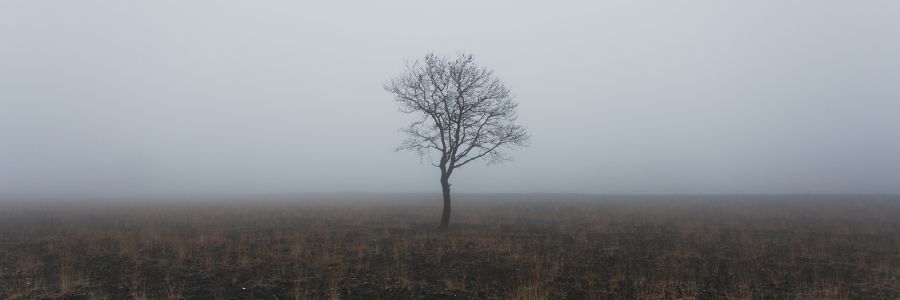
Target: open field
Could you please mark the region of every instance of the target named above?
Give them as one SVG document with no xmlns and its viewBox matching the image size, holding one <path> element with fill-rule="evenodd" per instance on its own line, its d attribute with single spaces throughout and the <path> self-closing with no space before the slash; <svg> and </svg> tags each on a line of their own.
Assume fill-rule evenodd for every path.
<svg viewBox="0 0 900 300">
<path fill-rule="evenodd" d="M 667 299 L 777 298 L 832 299 L 845 298 L 900 299 L 900 198 L 887 196 L 675 197 L 540 195 L 456 195 L 450 232 L 435 232 L 440 212 L 439 195 L 364 196 L 330 197 L 300 201 L 277 200 L 94 203 L 0 203 L 0 299 L 37 298 L 106 299 Z"/>
</svg>

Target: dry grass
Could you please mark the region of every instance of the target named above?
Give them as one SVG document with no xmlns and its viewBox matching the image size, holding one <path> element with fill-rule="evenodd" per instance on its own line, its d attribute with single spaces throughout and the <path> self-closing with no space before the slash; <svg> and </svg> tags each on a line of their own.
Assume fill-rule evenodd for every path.
<svg viewBox="0 0 900 300">
<path fill-rule="evenodd" d="M 806 299 L 872 298 L 897 299 L 900 293 L 900 199 L 885 197 L 672 197 L 478 196 L 458 196 L 450 232 L 435 232 L 439 201 L 433 197 L 404 196 L 388 200 L 352 199 L 297 202 L 137 203 L 0 204 L 0 298 L 179 299 L 291 298 L 296 299 L 392 299 L 415 298 L 480 299 L 707 299 L 791 298 Z"/>
</svg>

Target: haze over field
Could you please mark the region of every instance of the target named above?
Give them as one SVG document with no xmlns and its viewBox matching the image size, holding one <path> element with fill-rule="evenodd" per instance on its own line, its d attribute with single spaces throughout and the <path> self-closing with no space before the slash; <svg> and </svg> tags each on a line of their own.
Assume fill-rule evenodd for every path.
<svg viewBox="0 0 900 300">
<path fill-rule="evenodd" d="M 532 133 L 531 146 L 511 153 L 515 161 L 487 167 L 480 163 L 465 167 L 454 179 L 454 192 L 679 193 L 900 193 L 900 6 L 900 2 L 886 1 L 609 2 L 524 3 L 517 1 L 426 3 L 421 1 L 296 3 L 196 1 L 1 1 L 0 6 L 0 197 L 172 196 L 322 192 L 438 192 L 438 170 L 419 161 L 414 153 L 391 151 L 404 139 L 398 129 L 410 122 L 381 85 L 403 70 L 405 60 L 420 58 L 427 53 L 471 52 L 511 88 L 519 104 L 519 121 Z"/>
</svg>

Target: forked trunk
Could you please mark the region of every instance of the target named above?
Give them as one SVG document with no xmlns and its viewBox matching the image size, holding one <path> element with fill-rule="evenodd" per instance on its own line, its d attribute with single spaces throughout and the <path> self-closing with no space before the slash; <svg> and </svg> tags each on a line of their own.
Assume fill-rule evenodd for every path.
<svg viewBox="0 0 900 300">
<path fill-rule="evenodd" d="M 449 225 L 450 216 L 451 208 L 451 202 L 450 189 L 449 176 L 441 176 L 441 181 L 443 200 L 443 209 L 441 221 L 439 229 L 443 230 L 447 230 Z"/>
</svg>

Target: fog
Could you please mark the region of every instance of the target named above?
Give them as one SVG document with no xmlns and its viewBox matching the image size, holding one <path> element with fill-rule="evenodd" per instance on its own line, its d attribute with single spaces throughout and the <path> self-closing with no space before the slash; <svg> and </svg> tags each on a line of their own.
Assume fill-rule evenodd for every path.
<svg viewBox="0 0 900 300">
<path fill-rule="evenodd" d="M 0 198 L 113 196 L 142 197 L 357 192 L 439 192 L 438 169 L 420 161 L 415 153 L 392 151 L 405 137 L 397 130 L 411 121 L 381 86 L 404 70 L 404 62 L 432 52 L 449 55 L 469 51 L 511 88 L 519 104 L 519 120 L 532 134 L 530 147 L 510 152 L 515 160 L 497 165 L 469 164 L 453 174 L 453 192 L 492 193 L 726 194 L 833 193 L 900 193 L 900 14 L 900 3 L 893 1 L 593 1 L 576 2 L 472 1 L 435 2 L 423 1 L 296 2 L 290 1 L 0 1 Z"/>
</svg>

